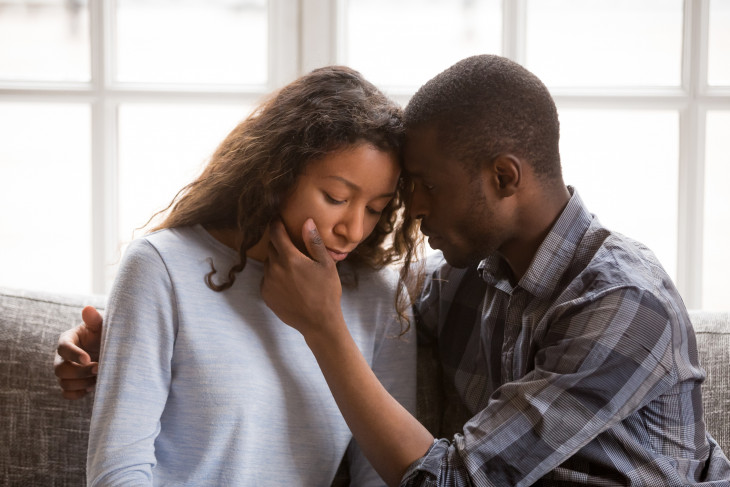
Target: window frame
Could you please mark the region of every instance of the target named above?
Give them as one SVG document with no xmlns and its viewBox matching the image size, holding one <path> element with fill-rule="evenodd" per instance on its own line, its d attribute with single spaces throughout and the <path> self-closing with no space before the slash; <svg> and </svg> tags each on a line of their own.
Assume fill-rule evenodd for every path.
<svg viewBox="0 0 730 487">
<path fill-rule="evenodd" d="M 89 1 L 88 6 L 90 37 L 90 80 L 86 82 L 0 82 L 0 101 L 33 102 L 70 102 L 87 104 L 91 110 L 91 222 L 92 228 L 91 293 L 107 294 L 116 268 L 109 264 L 117 260 L 120 244 L 118 187 L 119 141 L 118 110 L 122 103 L 193 103 L 254 105 L 262 96 L 294 79 L 299 73 L 299 3 L 286 0 L 268 0 L 269 35 L 268 82 L 264 85 L 201 85 L 158 83 L 150 84 L 117 82 L 114 75 L 115 57 L 115 24 L 112 18 L 117 6 L 116 0 Z"/>
<path fill-rule="evenodd" d="M 678 204 L 677 241 L 677 270 L 676 285 L 689 309 L 702 308 L 703 281 L 704 197 L 706 127 L 707 111 L 730 109 L 730 86 L 710 86 L 707 81 L 708 68 L 710 0 L 683 0 L 683 40 L 681 58 L 681 83 L 679 87 L 653 86 L 609 88 L 549 88 L 559 108 L 581 109 L 642 110 L 668 110 L 677 112 L 679 116 Z M 526 61 L 528 0 L 502 0 L 502 55 L 524 65 Z M 407 103 L 410 93 L 395 88 L 387 91 L 402 104 Z M 339 0 L 334 7 L 343 10 L 346 0 Z M 343 49 L 338 49 L 338 55 L 341 63 L 344 59 Z M 341 33 L 344 26 L 338 26 Z"/>
<path fill-rule="evenodd" d="M 0 102 L 17 102 L 84 103 L 91 107 L 92 253 L 91 289 L 93 293 L 106 294 L 113 270 L 109 263 L 116 260 L 119 248 L 117 171 L 118 167 L 118 108 L 123 103 L 160 103 L 253 104 L 264 94 L 319 66 L 345 63 L 346 47 L 344 41 L 346 0 L 269 0 L 269 82 L 261 86 L 229 86 L 114 83 L 114 15 L 116 0 L 88 1 L 89 10 L 91 78 L 89 82 L 0 82 Z M 676 111 L 679 115 L 679 129 L 677 257 L 677 286 L 688 308 L 701 308 L 702 302 L 706 121 L 709 110 L 730 110 L 730 86 L 710 86 L 707 81 L 710 0 L 683 0 L 683 39 L 680 86 L 604 89 L 559 88 L 550 90 L 560 108 L 630 110 L 639 109 Z M 502 0 L 502 55 L 520 63 L 525 63 L 528 0 Z M 406 104 L 413 93 L 407 89 L 383 86 L 389 95 L 402 104 Z"/>
</svg>

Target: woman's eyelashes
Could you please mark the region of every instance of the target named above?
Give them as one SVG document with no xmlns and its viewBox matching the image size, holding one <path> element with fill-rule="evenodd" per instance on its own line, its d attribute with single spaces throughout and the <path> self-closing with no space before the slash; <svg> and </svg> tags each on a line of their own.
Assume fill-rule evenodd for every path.
<svg viewBox="0 0 730 487">
<path fill-rule="evenodd" d="M 339 200 L 335 198 L 329 194 L 325 192 L 324 193 L 325 199 L 330 203 L 336 205 L 341 205 L 347 202 L 345 201 L 347 200 Z"/>
<path fill-rule="evenodd" d="M 347 199 L 341 200 L 334 197 L 327 192 L 323 192 L 326 201 L 331 204 L 336 205 L 342 205 L 347 203 Z M 377 216 L 381 215 L 385 209 L 377 209 L 367 205 L 366 210 L 371 215 Z"/>
</svg>

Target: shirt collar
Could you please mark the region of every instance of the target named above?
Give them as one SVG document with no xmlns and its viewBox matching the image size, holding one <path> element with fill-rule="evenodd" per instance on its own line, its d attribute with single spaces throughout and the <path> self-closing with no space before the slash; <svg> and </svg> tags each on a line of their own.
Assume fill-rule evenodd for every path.
<svg viewBox="0 0 730 487">
<path fill-rule="evenodd" d="M 589 212 L 576 191 L 573 187 L 567 186 L 571 196 L 568 203 L 540 246 L 527 270 L 517 285 L 539 298 L 546 298 L 551 295 L 560 278 L 572 260 L 579 244 L 592 221 L 595 217 Z M 479 270 L 483 279 L 489 284 L 511 295 L 513 288 L 509 281 L 510 272 L 507 263 L 498 255 L 494 253 L 479 263 Z"/>
</svg>

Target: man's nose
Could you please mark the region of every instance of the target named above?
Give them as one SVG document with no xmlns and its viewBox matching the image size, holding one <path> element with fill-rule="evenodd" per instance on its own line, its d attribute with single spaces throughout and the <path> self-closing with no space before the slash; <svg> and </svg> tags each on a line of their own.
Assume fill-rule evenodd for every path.
<svg viewBox="0 0 730 487">
<path fill-rule="evenodd" d="M 413 190 L 408 208 L 411 218 L 416 219 L 422 219 L 426 217 L 429 212 L 427 199 L 423 189 L 416 185 Z"/>
</svg>

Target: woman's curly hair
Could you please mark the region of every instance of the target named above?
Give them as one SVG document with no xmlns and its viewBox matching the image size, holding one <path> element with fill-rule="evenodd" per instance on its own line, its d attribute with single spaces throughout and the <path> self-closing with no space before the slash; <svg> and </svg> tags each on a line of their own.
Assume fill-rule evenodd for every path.
<svg viewBox="0 0 730 487">
<path fill-rule="evenodd" d="M 181 190 L 163 213 L 169 210 L 163 221 L 154 230 L 200 224 L 210 229 L 237 229 L 243 237 L 239 252 L 239 262 L 228 270 L 224 281 L 214 282 L 215 268 L 204 278 L 211 289 L 221 291 L 231 287 L 236 277 L 246 266 L 246 251 L 259 242 L 271 222 L 279 216 L 281 205 L 308 164 L 326 155 L 359 143 L 368 143 L 381 150 L 394 153 L 400 158 L 404 129 L 402 109 L 354 70 L 343 66 L 332 66 L 315 70 L 291 83 L 272 95 L 231 131 L 218 147 L 200 176 Z M 410 196 L 411 185 L 404 173 L 397 188 L 396 195 L 384 210 L 373 232 L 346 259 L 356 267 L 363 266 L 375 269 L 394 263 L 402 264 L 396 302 L 399 316 L 403 319 L 410 299 L 406 291 L 413 292 L 419 284 L 412 276 L 411 265 L 421 244 L 417 220 L 410 218 L 404 208 Z"/>
</svg>

